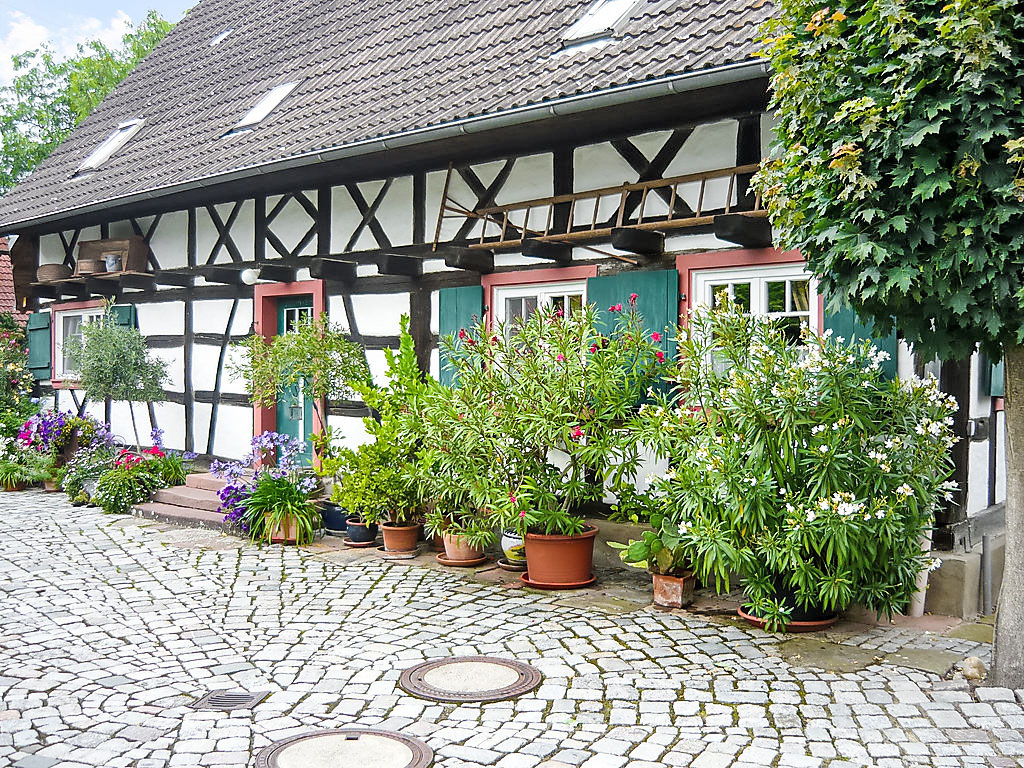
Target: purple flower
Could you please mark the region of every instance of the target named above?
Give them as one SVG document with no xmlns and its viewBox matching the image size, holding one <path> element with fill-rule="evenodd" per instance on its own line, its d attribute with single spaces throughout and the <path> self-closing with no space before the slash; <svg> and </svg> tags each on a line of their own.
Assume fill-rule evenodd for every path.
<svg viewBox="0 0 1024 768">
<path fill-rule="evenodd" d="M 151 431 L 151 437 L 152 445 L 157 448 L 163 449 L 163 442 L 164 430 L 154 426 Z"/>
</svg>

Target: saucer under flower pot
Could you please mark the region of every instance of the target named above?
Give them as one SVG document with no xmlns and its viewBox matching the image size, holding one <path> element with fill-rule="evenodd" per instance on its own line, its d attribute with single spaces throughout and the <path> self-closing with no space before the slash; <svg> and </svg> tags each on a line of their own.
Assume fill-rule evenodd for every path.
<svg viewBox="0 0 1024 768">
<path fill-rule="evenodd" d="M 834 625 L 839 618 L 839 613 L 817 619 L 792 621 L 775 631 L 786 633 L 805 633 L 819 631 L 827 629 Z M 765 629 L 766 624 L 765 620 L 744 611 L 742 607 L 737 607 L 737 614 L 746 622 L 761 629 Z"/>
</svg>

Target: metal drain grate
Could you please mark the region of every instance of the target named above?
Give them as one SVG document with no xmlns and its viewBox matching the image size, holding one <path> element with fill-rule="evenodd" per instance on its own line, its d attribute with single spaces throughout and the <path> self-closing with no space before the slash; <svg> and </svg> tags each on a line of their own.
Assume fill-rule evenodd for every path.
<svg viewBox="0 0 1024 768">
<path fill-rule="evenodd" d="M 270 695 L 270 691 L 252 693 L 226 690 L 211 691 L 199 699 L 191 705 L 193 709 L 227 711 L 239 709 L 251 709 L 261 702 Z"/>
</svg>

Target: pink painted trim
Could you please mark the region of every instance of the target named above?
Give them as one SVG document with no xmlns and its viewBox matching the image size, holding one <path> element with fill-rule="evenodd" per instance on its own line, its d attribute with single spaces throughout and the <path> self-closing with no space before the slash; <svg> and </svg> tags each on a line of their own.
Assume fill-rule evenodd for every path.
<svg viewBox="0 0 1024 768">
<path fill-rule="evenodd" d="M 689 311 L 694 305 L 692 299 L 692 273 L 703 270 L 801 263 L 805 261 L 799 251 L 788 251 L 784 252 L 774 248 L 740 249 L 676 255 L 676 266 L 679 276 L 681 323 L 686 323 Z M 819 293 L 818 302 L 818 320 L 819 328 L 824 328 L 824 301 Z"/>
<path fill-rule="evenodd" d="M 56 361 L 57 314 L 62 312 L 101 308 L 105 303 L 103 299 L 96 299 L 75 302 L 55 303 L 50 305 L 51 313 L 51 386 L 55 389 L 67 390 L 74 389 L 79 381 L 72 379 L 60 379 L 52 378 L 52 374 Z"/>
<path fill-rule="evenodd" d="M 324 280 L 308 280 L 289 283 L 275 283 L 254 285 L 254 331 L 262 336 L 269 343 L 270 339 L 278 333 L 277 314 L 277 300 L 283 298 L 312 295 L 314 315 L 319 316 L 326 311 L 326 295 Z M 276 407 L 262 408 L 254 406 L 254 434 L 276 430 Z M 321 434 L 325 426 L 314 410 L 313 421 L 313 434 Z M 320 458 L 316 457 L 314 461 L 318 464 Z"/>
<path fill-rule="evenodd" d="M 493 305 L 493 291 L 496 286 L 548 284 L 586 279 L 597 276 L 598 269 L 596 265 L 581 265 L 582 266 L 548 268 L 544 269 L 522 270 L 483 275 L 480 281 L 484 291 L 485 319 L 489 327 L 492 323 L 493 317 L 491 309 Z"/>
</svg>

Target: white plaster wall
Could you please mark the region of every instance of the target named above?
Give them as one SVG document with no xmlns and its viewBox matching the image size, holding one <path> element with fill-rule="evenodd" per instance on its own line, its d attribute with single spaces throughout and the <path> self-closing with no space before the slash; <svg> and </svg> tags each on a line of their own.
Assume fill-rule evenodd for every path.
<svg viewBox="0 0 1024 768">
<path fill-rule="evenodd" d="M 253 200 L 246 200 L 230 228 L 231 238 L 242 256 L 243 260 L 252 260 L 254 256 L 254 229 L 255 225 L 254 204 Z M 205 208 L 196 208 L 197 262 L 205 265 L 219 236 L 216 227 Z M 232 210 L 233 204 L 223 204 L 214 207 L 225 226 Z M 230 263 L 232 259 L 227 249 L 222 245 L 217 251 L 215 263 Z"/>
<path fill-rule="evenodd" d="M 164 361 L 167 365 L 167 373 L 168 377 L 164 385 L 164 389 L 170 392 L 184 392 L 184 354 L 182 346 L 174 348 L 163 348 L 150 350 L 153 357 Z"/>
<path fill-rule="evenodd" d="M 154 411 L 158 427 L 164 431 L 163 442 L 165 447 L 181 451 L 185 449 L 185 410 L 183 405 L 165 402 L 154 404 Z"/>
<path fill-rule="evenodd" d="M 210 333 L 222 335 L 227 331 L 232 335 L 244 335 L 250 332 L 253 320 L 252 299 L 239 299 L 234 319 L 230 328 L 226 328 L 233 301 L 229 299 L 209 299 L 196 301 L 193 306 L 193 329 L 195 333 Z"/>
<path fill-rule="evenodd" d="M 253 435 L 253 413 L 251 408 L 227 405 L 223 404 L 218 405 L 216 430 L 213 454 L 231 458 L 240 458 L 246 455 L 250 449 L 250 442 Z"/>
<path fill-rule="evenodd" d="M 413 181 L 411 176 L 405 176 L 394 179 L 377 212 L 377 219 L 391 243 L 395 245 L 408 244 L 412 242 L 413 229 L 412 214 L 412 195 Z M 361 241 L 365 242 L 366 236 L 369 235 L 370 248 L 377 248 L 376 241 L 372 238 L 372 233 L 364 232 Z M 367 198 L 368 204 L 372 204 L 372 198 Z"/>
<path fill-rule="evenodd" d="M 143 303 L 136 305 L 136 312 L 140 331 L 144 336 L 155 335 L 182 335 L 184 331 L 184 302 L 176 301 L 174 302 L 165 302 Z"/>
<path fill-rule="evenodd" d="M 206 453 L 208 443 L 210 419 L 212 408 L 212 404 L 196 402 L 193 409 L 193 433 L 196 453 Z"/>
<path fill-rule="evenodd" d="M 383 350 L 366 350 L 366 358 L 370 371 L 373 382 L 381 386 L 386 385 L 387 381 L 386 373 L 387 367 L 386 359 Z"/>
<path fill-rule="evenodd" d="M 426 174 L 427 239 L 433 241 L 446 178 L 446 171 L 437 171 Z M 453 171 L 449 180 L 448 194 L 449 200 L 469 208 L 474 208 L 477 198 L 457 173 Z M 444 242 L 454 238 L 465 218 L 449 212 L 442 221 L 440 241 Z M 470 237 L 474 236 L 479 237 L 479 223 L 471 230 Z"/>
<path fill-rule="evenodd" d="M 150 240 L 150 248 L 162 269 L 168 269 L 184 267 L 188 266 L 187 242 L 188 218 L 186 210 L 164 214 Z"/>
<path fill-rule="evenodd" d="M 269 230 L 280 239 L 289 252 L 293 250 L 315 223 L 299 202 L 292 197 L 269 225 Z M 315 234 L 301 251 L 301 255 L 315 254 L 316 250 L 316 239 Z M 267 199 L 267 209 L 268 213 L 277 205 L 282 196 L 274 196 Z M 266 258 L 271 259 L 279 257 L 279 253 L 268 242 L 266 252 Z M 316 204 L 317 196 L 315 191 L 306 191 L 307 198 Z"/>
<path fill-rule="evenodd" d="M 339 326 L 343 333 L 349 333 L 351 329 L 350 323 L 343 296 L 329 296 L 327 299 L 327 310 L 329 319 L 332 325 Z"/>
<path fill-rule="evenodd" d="M 352 294 L 352 303 L 356 323 L 359 333 L 366 335 L 397 335 L 400 330 L 400 319 L 403 314 L 408 314 L 410 310 L 409 293 L 396 293 L 394 294 Z"/>
<path fill-rule="evenodd" d="M 63 263 L 65 255 L 63 244 L 58 234 L 51 234 L 49 235 L 42 235 L 39 240 L 40 257 L 39 264 L 46 264 Z"/>
<path fill-rule="evenodd" d="M 192 374 L 193 388 L 199 391 L 212 391 L 215 387 L 217 373 L 219 365 L 220 347 L 204 344 L 194 344 L 193 349 L 193 370 Z M 222 376 L 221 387 L 221 392 L 244 393 L 245 389 L 244 384 L 229 373 L 229 363 L 233 360 L 238 358 L 238 353 L 229 349 L 225 357 L 224 371 Z"/>
<path fill-rule="evenodd" d="M 345 448 L 354 449 L 370 441 L 365 428 L 362 418 L 347 416 L 328 416 L 328 425 L 333 429 L 337 439 L 335 443 Z"/>
</svg>

